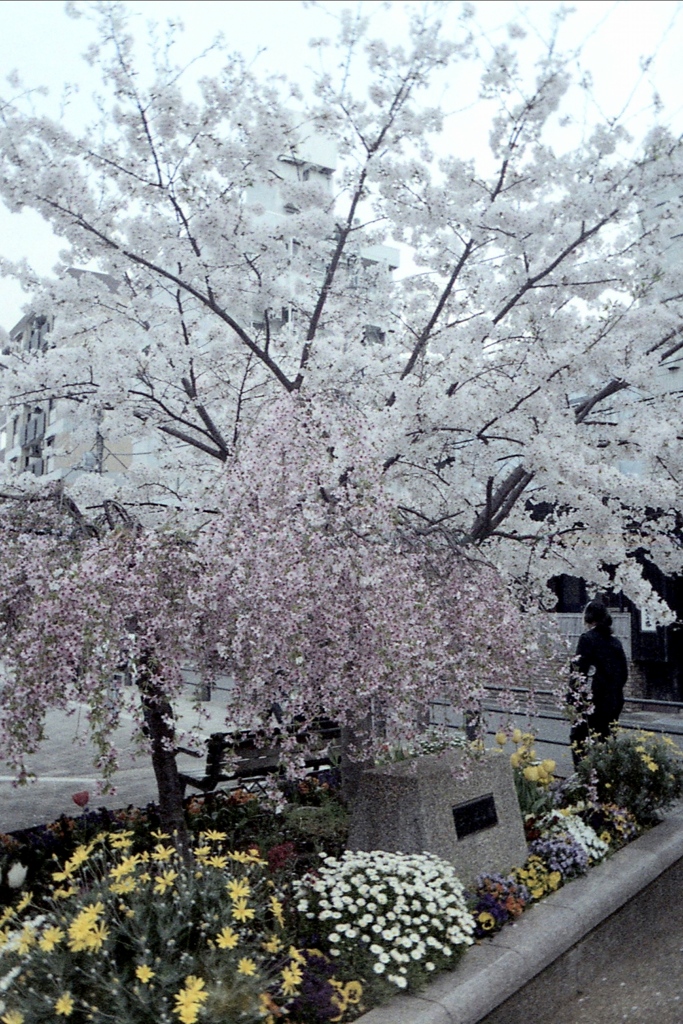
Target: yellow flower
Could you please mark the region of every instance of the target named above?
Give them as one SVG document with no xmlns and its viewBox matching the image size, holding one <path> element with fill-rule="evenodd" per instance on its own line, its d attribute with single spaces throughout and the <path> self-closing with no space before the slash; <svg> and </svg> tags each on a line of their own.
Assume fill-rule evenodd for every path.
<svg viewBox="0 0 683 1024">
<path fill-rule="evenodd" d="M 548 878 L 548 882 L 552 890 L 556 890 L 560 886 L 562 878 L 560 871 L 554 871 L 549 874 Z"/>
<path fill-rule="evenodd" d="M 355 1005 L 359 1003 L 362 996 L 363 989 L 360 982 L 353 980 L 347 983 L 344 988 L 344 996 L 348 1004 Z"/>
<path fill-rule="evenodd" d="M 131 831 L 123 831 L 125 832 L 114 833 L 110 834 L 109 839 L 110 846 L 114 849 L 126 849 L 132 845 L 132 841 L 131 837 L 135 834 Z"/>
<path fill-rule="evenodd" d="M 18 914 L 27 908 L 31 902 L 33 896 L 32 892 L 26 892 L 21 898 L 16 907 L 14 911 Z"/>
<path fill-rule="evenodd" d="M 523 735 L 519 728 L 514 728 L 512 734 L 511 738 L 513 743 L 518 744 L 522 741 Z"/>
<path fill-rule="evenodd" d="M 73 874 L 73 870 L 70 868 L 68 863 L 65 865 L 63 870 L 52 873 L 52 879 L 56 882 L 60 882 L 69 880 Z"/>
<path fill-rule="evenodd" d="M 220 949 L 234 949 L 238 944 L 239 940 L 239 936 L 233 929 L 226 925 L 216 937 L 216 943 Z"/>
<path fill-rule="evenodd" d="M 546 759 L 542 761 L 541 766 L 546 773 L 551 774 L 555 772 L 556 766 L 556 761 L 552 759 Z"/>
<path fill-rule="evenodd" d="M 195 857 L 200 860 L 205 859 L 211 854 L 211 847 L 206 845 L 202 846 L 195 847 L 194 852 Z"/>
<path fill-rule="evenodd" d="M 247 976 L 254 976 L 256 973 L 256 964 L 252 958 L 243 958 L 238 961 L 237 972 L 240 974 Z"/>
<path fill-rule="evenodd" d="M 241 878 L 238 880 L 232 880 L 226 884 L 226 888 L 232 900 L 246 899 L 250 894 L 250 885 L 247 878 Z"/>
<path fill-rule="evenodd" d="M 292 962 L 297 965 L 301 965 L 305 962 L 305 958 L 303 954 L 294 946 L 290 946 L 289 951 L 289 956 Z"/>
<path fill-rule="evenodd" d="M 505 732 L 500 731 L 495 734 L 495 740 L 498 745 L 502 747 L 506 745 L 507 741 L 507 736 Z"/>
<path fill-rule="evenodd" d="M 203 1002 L 208 998 L 207 994 L 200 995 L 205 986 L 204 980 L 196 976 L 192 975 L 185 978 L 185 989 Z"/>
<path fill-rule="evenodd" d="M 76 869 L 86 862 L 93 849 L 93 844 L 89 844 L 86 846 L 82 845 L 77 848 L 69 859 L 67 863 L 74 871 Z"/>
<path fill-rule="evenodd" d="M 13 1010 L 0 1017 L 0 1021 L 3 1024 L 24 1024 L 25 1018 L 19 1011 Z"/>
<path fill-rule="evenodd" d="M 152 837 L 158 840 L 162 840 L 171 839 L 170 835 L 162 831 L 155 831 L 157 830 L 151 832 Z"/>
<path fill-rule="evenodd" d="M 152 851 L 151 856 L 153 860 L 161 862 L 170 860 L 173 856 L 175 852 L 174 847 L 165 846 L 161 844 L 157 844 L 154 850 Z"/>
<path fill-rule="evenodd" d="M 69 937 L 68 948 L 74 952 L 85 951 L 98 952 L 108 935 L 108 931 L 104 924 L 98 922 L 97 918 L 103 913 L 104 908 L 102 903 L 98 902 L 83 909 L 73 920 L 68 931 Z"/>
<path fill-rule="evenodd" d="M 510 756 L 510 762 L 513 768 L 516 768 L 520 766 L 522 758 L 520 752 L 514 751 Z"/>
<path fill-rule="evenodd" d="M 232 915 L 238 922 L 245 922 L 248 920 L 253 919 L 255 915 L 255 911 L 247 906 L 246 900 L 241 899 L 235 901 L 232 908 Z"/>
<path fill-rule="evenodd" d="M 94 924 L 100 916 L 104 913 L 104 905 L 101 901 L 95 902 L 97 903 L 87 905 L 81 912 L 81 916 L 86 920 Z"/>
<path fill-rule="evenodd" d="M 219 869 L 223 869 L 227 866 L 228 862 L 228 858 L 225 856 L 219 856 L 215 855 L 207 858 L 205 863 L 209 865 Z"/>
<path fill-rule="evenodd" d="M 67 899 L 73 895 L 75 895 L 78 893 L 78 889 L 72 886 L 68 888 L 59 888 L 54 890 L 53 895 L 55 899 Z"/>
<path fill-rule="evenodd" d="M 148 965 L 144 964 L 136 967 L 135 973 L 137 978 L 144 984 L 148 984 L 151 979 L 155 976 L 155 973 Z"/>
<path fill-rule="evenodd" d="M 302 980 L 302 973 L 298 964 L 293 963 L 283 969 L 281 973 L 282 983 L 282 991 L 285 996 L 290 996 L 295 994 Z"/>
<path fill-rule="evenodd" d="M 58 927 L 50 926 L 44 930 L 41 938 L 38 944 L 41 950 L 50 953 L 55 947 L 64 937 L 65 933 Z"/>
<path fill-rule="evenodd" d="M 8 905 L 0 915 L 0 928 L 16 913 L 13 908 Z"/>
<path fill-rule="evenodd" d="M 611 842 L 611 836 L 609 831 L 605 830 L 600 834 L 599 838 L 605 843 L 610 844 Z"/>
<path fill-rule="evenodd" d="M 207 1000 L 208 994 L 203 991 L 205 985 L 204 980 L 195 976 L 187 976 L 185 983 L 185 987 L 176 994 L 174 1012 L 183 1024 L 196 1024 L 201 1005 Z"/>
<path fill-rule="evenodd" d="M 229 858 L 241 864 L 252 864 L 267 865 L 267 861 L 261 858 L 255 847 L 246 852 L 238 851 L 228 853 Z"/>
<path fill-rule="evenodd" d="M 532 782 L 539 782 L 539 771 L 537 766 L 529 766 L 524 769 L 523 775 L 525 779 Z"/>
<path fill-rule="evenodd" d="M 23 928 L 19 938 L 17 949 L 18 953 L 22 956 L 26 954 L 36 942 L 35 934 L 32 928 L 28 926 Z"/>
<path fill-rule="evenodd" d="M 200 833 L 201 837 L 204 839 L 212 841 L 220 841 L 226 839 L 226 833 L 224 832 L 213 830 L 208 830 Z"/>
<path fill-rule="evenodd" d="M 134 872 L 140 860 L 139 855 L 135 854 L 124 858 L 120 864 L 113 867 L 109 872 L 109 876 L 115 880 L 118 880 Z"/>
<path fill-rule="evenodd" d="M 9 938 L 10 933 L 9 928 L 0 929 L 0 949 L 6 944 Z"/>
<path fill-rule="evenodd" d="M 487 912 L 482 912 L 478 914 L 477 919 L 483 930 L 488 931 L 492 930 L 495 926 L 495 919 L 491 913 Z"/>
<path fill-rule="evenodd" d="M 274 954 L 279 952 L 284 947 L 281 941 L 275 933 L 266 942 L 262 943 L 262 947 L 266 952 Z"/>
<path fill-rule="evenodd" d="M 61 995 L 55 1004 L 55 1013 L 60 1016 L 69 1017 L 73 1011 L 74 1007 L 74 1001 L 71 995 L 68 992 Z"/>
<path fill-rule="evenodd" d="M 109 887 L 112 892 L 118 895 L 121 895 L 132 892 L 135 890 L 137 883 L 135 878 L 129 876 L 118 882 L 113 882 Z"/>
<path fill-rule="evenodd" d="M 160 875 L 155 876 L 154 892 L 161 895 L 165 893 L 167 889 L 171 887 L 178 876 L 177 872 L 171 869 Z"/>
<path fill-rule="evenodd" d="M 271 895 L 270 900 L 271 910 L 280 927 L 284 927 L 284 921 L 283 908 L 281 903 L 275 896 Z"/>
</svg>

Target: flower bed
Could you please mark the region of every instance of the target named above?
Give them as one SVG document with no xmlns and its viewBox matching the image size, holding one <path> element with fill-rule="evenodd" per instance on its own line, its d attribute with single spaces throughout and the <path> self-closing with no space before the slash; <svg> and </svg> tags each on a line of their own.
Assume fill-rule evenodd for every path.
<svg viewBox="0 0 683 1024">
<path fill-rule="evenodd" d="M 203 1021 L 276 1021 L 285 1016 L 293 1024 L 349 1021 L 397 991 L 416 991 L 439 971 L 452 968 L 466 948 L 519 919 L 525 908 L 559 889 L 637 834 L 642 825 L 628 809 L 596 800 L 596 790 L 611 792 L 597 768 L 588 772 L 589 784 L 556 785 L 549 763 L 531 779 L 534 757 L 528 738 L 517 739 L 516 771 L 525 778 L 521 797 L 536 809 L 525 817 L 531 856 L 508 876 L 482 875 L 467 894 L 449 865 L 435 857 L 377 853 L 344 854 L 345 814 L 333 775 L 307 780 L 283 794 L 288 803 L 277 812 L 244 792 L 191 799 L 186 808 L 191 844 L 187 851 L 159 831 L 154 809 L 90 813 L 14 837 L 0 837 L 4 910 L 0 912 L 0 1023 L 31 1024 L 63 1018 L 72 1024 L 109 1019 L 107 1003 L 116 992 L 119 1021 L 192 1024 Z M 662 771 L 683 783 L 680 753 L 668 744 L 649 744 L 645 755 Z M 621 760 L 618 752 L 595 751 L 596 765 Z M 676 788 L 668 778 L 666 794 Z"/>
</svg>

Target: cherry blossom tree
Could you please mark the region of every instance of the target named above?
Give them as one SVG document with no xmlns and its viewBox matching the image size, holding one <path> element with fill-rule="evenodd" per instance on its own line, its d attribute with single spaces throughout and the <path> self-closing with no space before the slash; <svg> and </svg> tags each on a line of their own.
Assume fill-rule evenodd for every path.
<svg viewBox="0 0 683 1024">
<path fill-rule="evenodd" d="M 230 671 L 236 680 L 230 722 L 259 720 L 276 697 L 293 717 L 326 713 L 353 724 L 376 702 L 399 732 L 438 691 L 466 711 L 485 682 L 523 680 L 532 645 L 508 599 L 508 585 L 543 601 L 547 579 L 564 571 L 620 589 L 664 620 L 668 614 L 640 573 L 643 552 L 665 571 L 679 571 L 681 453 L 679 392 L 663 383 L 681 350 L 681 298 L 675 258 L 681 219 L 679 140 L 656 126 L 636 147 L 618 123 L 597 125 L 577 147 L 561 142 L 569 63 L 553 43 L 529 77 L 516 63 L 514 36 L 482 62 L 474 50 L 467 19 L 446 31 L 440 4 L 414 10 L 403 48 L 370 37 L 364 19 L 343 12 L 336 47 L 322 47 L 323 67 L 311 100 L 281 80 L 261 78 L 234 55 L 188 99 L 170 49 L 155 51 L 150 81 L 137 68 L 125 8 L 116 2 L 91 5 L 100 33 L 89 55 L 103 75 L 102 119 L 80 134 L 41 114 L 20 90 L 0 101 L 0 195 L 11 210 L 34 209 L 66 240 L 61 262 L 50 280 L 3 262 L 31 291 L 31 309 L 54 325 L 45 351 L 4 351 L 0 381 L 9 408 L 51 400 L 75 410 L 68 443 L 85 451 L 132 437 L 151 454 L 121 474 L 83 473 L 70 490 L 77 542 L 51 532 L 12 539 L 2 564 L 5 609 L 4 658 L 16 667 L 6 729 L 14 761 L 39 740 L 44 708 L 82 696 L 90 706 L 105 768 L 114 762 L 108 739 L 117 713 L 104 700 L 112 671 L 122 658 L 138 670 L 141 693 L 131 690 L 141 723 L 158 709 L 157 776 L 177 821 L 171 708 L 185 658 Z M 466 60 L 480 72 L 482 102 L 493 112 L 487 161 L 445 151 L 444 118 L 429 88 Z M 420 272 L 394 282 L 381 245 L 402 244 Z M 41 482 L 14 475 L 5 492 L 38 500 Z M 102 515 L 116 525 L 115 509 L 128 509 L 132 521 L 108 534 L 86 517 Z M 318 152 L 336 146 L 338 170 Z M 21 724 L 21 702 L 35 711 Z"/>
<path fill-rule="evenodd" d="M 10 97 L 2 102 L 2 197 L 11 210 L 36 209 L 68 243 L 55 280 L 39 281 L 25 268 L 12 268 L 34 292 L 34 309 L 54 319 L 53 346 L 40 355 L 14 352 L 4 358 L 3 384 L 9 404 L 51 398 L 68 401 L 79 411 L 75 439 L 95 447 L 97 439 L 146 436 L 155 458 L 119 479 L 81 478 L 79 500 L 92 505 L 106 496 L 144 507 L 179 508 L 181 516 L 222 502 L 224 469 L 277 395 L 324 400 L 332 422 L 341 406 L 355 407 L 383 455 L 384 481 L 414 528 L 446 536 L 450 545 L 476 545 L 505 577 L 533 581 L 541 594 L 549 577 L 566 571 L 617 588 L 666 618 L 634 555 L 643 551 L 667 572 L 680 567 L 677 503 L 682 470 L 680 437 L 672 429 L 680 396 L 661 382 L 680 349 L 681 301 L 671 253 L 680 220 L 680 143 L 658 127 L 634 150 L 619 123 L 598 125 L 578 148 L 561 148 L 562 103 L 569 85 L 568 62 L 554 43 L 538 62 L 531 86 L 516 61 L 514 36 L 481 65 L 481 98 L 493 112 L 487 170 L 462 154 L 434 158 L 444 125 L 441 109 L 423 103 L 431 83 L 466 59 L 475 62 L 465 9 L 458 31 L 444 31 L 440 4 L 414 10 L 405 47 L 367 37 L 367 22 L 344 11 L 336 48 L 323 50 L 324 66 L 311 103 L 281 81 L 261 80 L 237 57 L 228 57 L 221 73 L 200 82 L 200 98 L 186 99 L 168 49 L 155 53 L 152 81 L 145 86 L 137 68 L 125 10 L 119 3 L 94 4 L 100 35 L 88 58 L 100 64 L 106 89 L 102 121 L 79 136 Z M 368 256 L 387 240 L 408 245 L 421 272 L 395 285 L 383 263 Z M 320 139 L 333 140 L 340 157 L 336 179 L 309 155 Z M 95 265 L 104 276 L 66 274 L 67 267 Z"/>
<path fill-rule="evenodd" d="M 19 781 L 27 779 L 26 757 L 35 751 L 44 737 L 46 711 L 86 707 L 87 731 L 97 750 L 96 766 L 108 786 L 119 760 L 111 738 L 125 709 L 133 715 L 139 741 L 149 748 L 158 789 L 160 814 L 167 828 L 183 832 L 182 793 L 177 771 L 172 703 L 184 685 L 181 669 L 191 656 L 198 631 L 196 612 L 188 602 L 187 591 L 200 565 L 192 546 L 177 536 L 151 531 L 141 532 L 124 515 L 110 532 L 87 521 L 72 501 L 65 516 L 61 494 L 43 503 L 48 508 L 27 518 L 25 507 L 17 517 L 15 502 L 3 509 L 3 556 L 0 569 L 1 614 L 0 649 L 4 666 L 2 712 L 0 716 L 4 758 L 16 770 Z M 122 685 L 126 673 L 135 685 Z"/>
<path fill-rule="evenodd" d="M 300 737 L 321 717 L 332 718 L 356 736 L 355 758 L 372 755 L 379 743 L 398 742 L 425 727 L 429 703 L 441 699 L 460 712 L 477 711 L 487 683 L 508 691 L 527 671 L 540 639 L 491 567 L 437 542 L 407 533 L 383 486 L 381 461 L 362 437 L 363 420 L 348 415 L 330 428 L 329 411 L 287 399 L 276 402 L 248 444 L 260 452 L 267 469 L 255 478 L 248 450 L 228 468 L 225 505 L 195 537 L 139 527 L 119 506 L 108 504 L 100 521 L 87 521 L 69 496 L 36 494 L 33 502 L 6 500 L 2 526 L 6 546 L 0 565 L 0 653 L 7 671 L 0 725 L 5 756 L 24 779 L 26 758 L 42 740 L 47 709 L 87 706 L 88 731 L 99 752 L 97 767 L 109 782 L 118 764 L 112 735 L 125 709 L 137 724 L 138 741 L 152 758 L 164 827 L 183 833 L 182 790 L 175 758 L 181 738 L 174 728 L 174 703 L 184 689 L 182 669 L 190 663 L 210 676 L 221 669 L 233 679 L 225 704 L 229 730 L 256 729 L 281 747 L 283 764 L 296 772 L 307 750 Z M 371 715 L 382 720 L 382 730 L 368 731 L 366 724 Z M 116 682 L 124 669 L 132 685 Z M 279 720 L 270 715 L 273 704 L 279 705 Z"/>
</svg>

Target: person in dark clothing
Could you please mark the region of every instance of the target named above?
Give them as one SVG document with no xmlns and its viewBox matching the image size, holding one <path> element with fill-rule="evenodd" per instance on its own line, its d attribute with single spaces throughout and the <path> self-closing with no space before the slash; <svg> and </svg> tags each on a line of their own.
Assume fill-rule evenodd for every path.
<svg viewBox="0 0 683 1024">
<path fill-rule="evenodd" d="M 572 726 L 570 737 L 574 766 L 578 764 L 584 754 L 585 744 L 589 734 L 601 739 L 608 738 L 612 726 L 618 719 L 624 704 L 623 690 L 628 676 L 627 659 L 621 642 L 612 632 L 612 618 L 604 604 L 598 600 L 590 601 L 584 611 L 584 619 L 587 629 L 579 638 L 573 665 L 575 671 L 581 678 L 590 680 L 590 698 L 594 710 Z M 580 702 L 575 701 L 575 705 L 580 711 Z"/>
</svg>

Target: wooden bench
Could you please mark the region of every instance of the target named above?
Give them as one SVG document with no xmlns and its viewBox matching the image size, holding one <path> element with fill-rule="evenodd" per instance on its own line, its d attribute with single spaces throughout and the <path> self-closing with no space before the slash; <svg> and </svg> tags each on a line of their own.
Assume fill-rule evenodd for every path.
<svg viewBox="0 0 683 1024">
<path fill-rule="evenodd" d="M 279 732 L 267 734 L 256 732 L 216 732 L 207 739 L 204 772 L 202 776 L 178 772 L 184 795 L 187 785 L 208 794 L 224 783 L 239 783 L 240 787 L 252 791 L 264 791 L 266 780 L 271 776 L 282 772 L 282 743 L 278 741 Z M 319 719 L 303 732 L 294 733 L 297 742 L 306 750 L 304 765 L 309 772 L 332 766 L 335 756 L 339 754 L 341 729 L 339 725 L 327 719 Z M 200 759 L 205 755 L 179 747 L 178 752 Z"/>
</svg>

